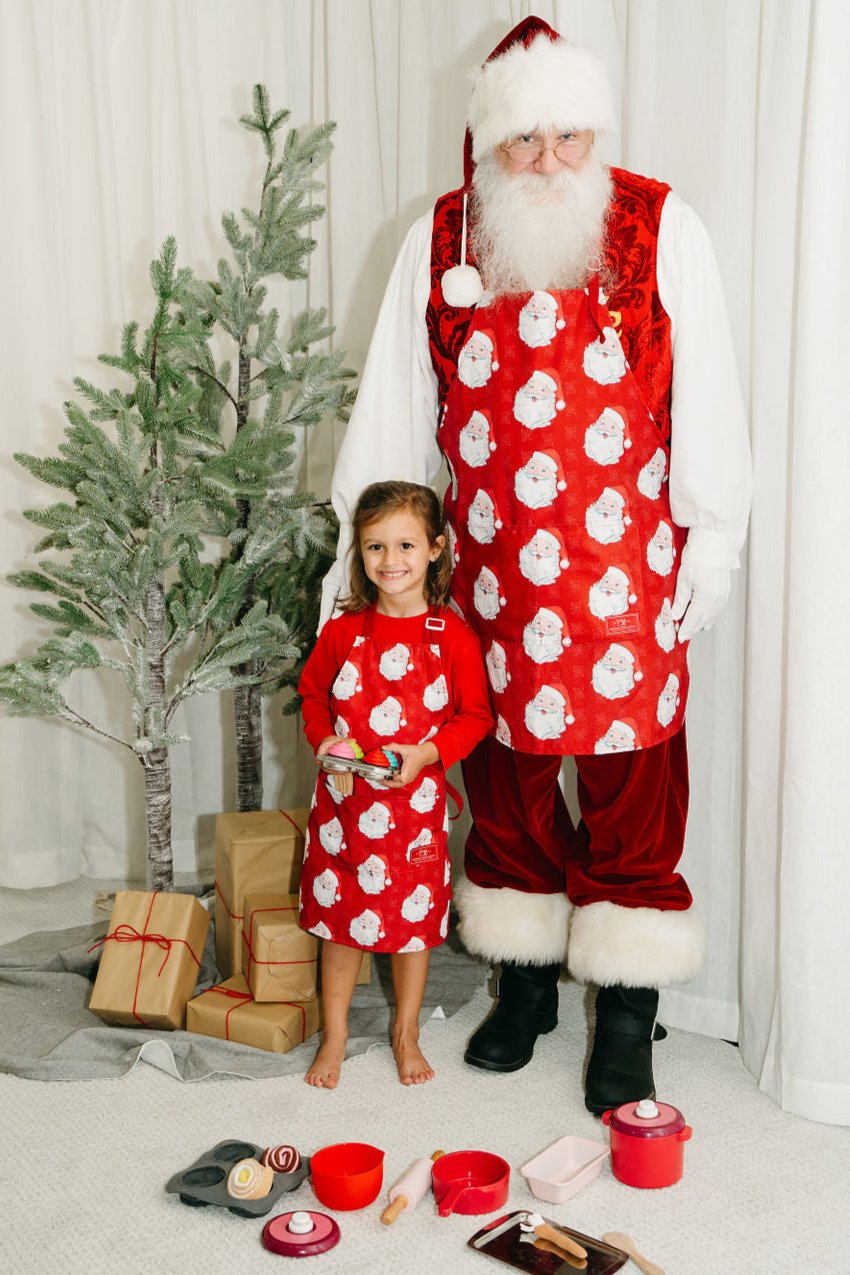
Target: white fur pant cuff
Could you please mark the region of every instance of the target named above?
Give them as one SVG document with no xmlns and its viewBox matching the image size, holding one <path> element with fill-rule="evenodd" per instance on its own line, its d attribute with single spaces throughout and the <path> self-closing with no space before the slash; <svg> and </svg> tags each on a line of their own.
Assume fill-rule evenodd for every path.
<svg viewBox="0 0 850 1275">
<path fill-rule="evenodd" d="M 576 980 L 604 986 L 619 985 L 634 987 L 657 988 L 689 981 L 699 973 L 702 966 L 705 944 L 704 927 L 693 907 L 684 911 L 662 910 L 645 907 L 628 908 L 608 902 L 599 902 L 573 909 L 568 948 L 568 969 Z"/>
<path fill-rule="evenodd" d="M 455 901 L 460 916 L 459 935 L 467 950 L 492 962 L 512 961 L 520 964 L 545 965 L 563 961 L 565 955 L 569 906 L 564 894 L 531 894 L 507 888 L 486 888 L 477 886 L 464 877 L 455 886 Z"/>
</svg>

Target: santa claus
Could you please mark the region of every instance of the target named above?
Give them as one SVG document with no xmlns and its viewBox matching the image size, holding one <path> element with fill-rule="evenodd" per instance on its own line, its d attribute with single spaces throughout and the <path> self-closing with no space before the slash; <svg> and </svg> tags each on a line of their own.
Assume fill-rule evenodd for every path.
<svg viewBox="0 0 850 1275">
<path fill-rule="evenodd" d="M 339 891 L 339 878 L 334 871 L 328 868 L 314 878 L 313 885 L 313 894 L 320 907 L 330 907 L 341 899 L 341 895 Z"/>
<path fill-rule="evenodd" d="M 466 424 L 459 433 L 459 454 L 466 464 L 473 468 L 477 468 L 486 464 L 496 446 L 492 438 L 491 426 L 485 414 L 477 410 L 472 412 Z"/>
<path fill-rule="evenodd" d="M 575 720 L 565 691 L 550 685 L 543 685 L 526 705 L 524 717 L 526 727 L 530 734 L 541 740 L 551 740 L 560 737 Z"/>
<path fill-rule="evenodd" d="M 601 465 L 611 465 L 620 460 L 626 447 L 631 445 L 625 436 L 625 422 L 623 412 L 610 407 L 604 409 L 597 419 L 588 426 L 584 438 L 584 450 L 588 458 Z"/>
<path fill-rule="evenodd" d="M 638 667 L 633 649 L 623 643 L 612 643 L 601 658 L 594 665 L 592 675 L 592 684 L 595 691 L 607 699 L 613 699 L 628 696 L 635 688 L 636 683 L 644 676 Z"/>
<path fill-rule="evenodd" d="M 480 544 L 488 544 L 492 542 L 497 532 L 502 526 L 502 521 L 498 518 L 494 500 L 491 494 L 480 488 L 476 493 L 469 507 L 467 518 L 467 523 L 470 535 Z"/>
<path fill-rule="evenodd" d="M 463 384 L 470 388 L 485 386 L 494 371 L 499 368 L 494 356 L 494 341 L 491 335 L 482 331 L 476 331 L 465 343 L 458 357 L 458 377 Z"/>
<path fill-rule="evenodd" d="M 379 670 L 383 677 L 391 681 L 397 681 L 403 678 L 408 671 L 412 670 L 411 655 L 410 648 L 402 643 L 398 643 L 382 652 L 379 661 Z"/>
<path fill-rule="evenodd" d="M 360 681 L 360 671 L 352 661 L 346 660 L 342 666 L 333 684 L 331 692 L 334 697 L 341 700 L 349 700 L 358 692 L 362 690 L 362 685 Z"/>
<path fill-rule="evenodd" d="M 363 835 L 370 839 L 381 839 L 395 826 L 392 816 L 391 808 L 383 802 L 375 802 L 365 810 L 361 812 L 358 818 L 358 828 Z"/>
<path fill-rule="evenodd" d="M 566 621 L 562 608 L 553 607 L 540 608 L 523 630 L 523 650 L 537 664 L 551 662 L 559 659 L 565 647 L 570 646 L 570 637 L 566 627 Z"/>
<path fill-rule="evenodd" d="M 602 754 L 626 752 L 635 750 L 638 746 L 636 731 L 633 724 L 619 720 L 614 720 L 605 733 L 596 743 L 594 751 L 597 755 Z"/>
<path fill-rule="evenodd" d="M 618 542 L 624 536 L 626 527 L 631 521 L 627 511 L 625 497 L 619 489 L 606 486 L 599 496 L 586 510 L 585 523 L 588 534 L 600 544 L 608 544 Z"/>
<path fill-rule="evenodd" d="M 553 504 L 559 492 L 565 491 L 567 485 L 558 454 L 551 450 L 533 452 L 526 464 L 516 471 L 514 483 L 515 494 L 524 505 L 531 509 L 543 508 Z"/>
<path fill-rule="evenodd" d="M 533 584 L 540 586 L 552 584 L 558 579 L 562 571 L 569 567 L 569 561 L 565 554 L 563 540 L 560 533 L 540 528 L 519 551 L 519 563 L 521 574 Z"/>
<path fill-rule="evenodd" d="M 658 616 L 655 621 L 654 631 L 657 643 L 662 650 L 666 652 L 672 651 L 676 642 L 676 628 L 672 616 L 671 599 L 665 598 Z"/>
<path fill-rule="evenodd" d="M 560 317 L 557 298 L 546 291 L 534 291 L 520 311 L 518 328 L 520 339 L 531 348 L 537 348 L 549 345 L 554 339 L 556 331 L 564 327 L 564 320 Z"/>
<path fill-rule="evenodd" d="M 425 884 L 419 884 L 403 901 L 401 907 L 401 914 L 404 919 L 410 922 L 422 921 L 434 904 L 431 892 Z"/>
<path fill-rule="evenodd" d="M 345 846 L 344 832 L 339 819 L 335 818 L 319 825 L 319 841 L 328 854 L 337 855 Z"/>
<path fill-rule="evenodd" d="M 666 455 L 664 450 L 659 447 L 638 473 L 637 484 L 638 490 L 649 499 L 655 500 L 659 498 L 666 473 Z"/>
<path fill-rule="evenodd" d="M 419 813 L 425 813 L 433 809 L 436 803 L 437 793 L 437 783 L 431 776 L 426 776 L 414 790 L 409 801 L 411 808 Z"/>
<path fill-rule="evenodd" d="M 614 328 L 605 325 L 602 335 L 586 347 L 583 362 L 584 372 L 590 379 L 601 385 L 608 385 L 617 383 L 625 376 L 626 368 L 625 356 Z"/>
<path fill-rule="evenodd" d="M 494 572 L 489 567 L 482 567 L 473 587 L 473 604 L 479 615 L 486 620 L 493 620 L 499 613 L 500 607 L 506 605 L 506 598 L 501 594 L 499 582 Z"/>
<path fill-rule="evenodd" d="M 369 725 L 378 734 L 385 737 L 396 734 L 400 726 L 404 724 L 403 709 L 401 702 L 395 696 L 389 696 L 373 708 L 369 715 Z"/>
<path fill-rule="evenodd" d="M 674 718 L 680 702 L 679 690 L 680 686 L 679 678 L 671 672 L 668 677 L 658 699 L 656 712 L 659 723 L 665 728 L 669 726 Z"/>
<path fill-rule="evenodd" d="M 535 371 L 525 384 L 517 390 L 514 401 L 514 417 L 521 424 L 530 429 L 544 428 L 554 420 L 556 413 L 564 408 L 565 404 L 560 395 L 560 388 L 555 377 L 545 371 Z"/>
<path fill-rule="evenodd" d="M 349 926 L 349 935 L 356 945 L 365 948 L 373 946 L 379 939 L 385 937 L 381 918 L 378 913 L 370 909 L 366 909 L 360 914 L 352 919 Z"/>
<path fill-rule="evenodd" d="M 672 571 L 675 553 L 672 528 L 666 522 L 661 521 L 647 546 L 646 559 L 650 569 L 660 576 L 666 576 Z"/>
<path fill-rule="evenodd" d="M 494 640 L 491 644 L 485 656 L 485 664 L 490 684 L 495 694 L 501 694 L 506 690 L 510 677 L 507 665 L 507 655 L 502 644 Z"/>
<path fill-rule="evenodd" d="M 430 711 L 435 712 L 445 707 L 449 701 L 448 687 L 445 676 L 442 674 L 425 688 L 423 694 L 423 702 Z"/>
<path fill-rule="evenodd" d="M 423 939 L 415 935 L 406 942 L 403 946 L 399 948 L 399 953 L 420 952 L 425 950 L 425 944 Z"/>
<path fill-rule="evenodd" d="M 601 578 L 590 587 L 588 598 L 588 604 L 591 614 L 602 620 L 628 612 L 629 606 L 637 601 L 636 595 L 631 591 L 630 580 L 625 570 L 619 567 L 613 566 L 607 569 Z"/>
<path fill-rule="evenodd" d="M 387 861 L 380 856 L 373 854 L 357 867 L 357 879 L 361 889 L 368 894 L 379 894 L 388 886 L 392 884 Z"/>
</svg>

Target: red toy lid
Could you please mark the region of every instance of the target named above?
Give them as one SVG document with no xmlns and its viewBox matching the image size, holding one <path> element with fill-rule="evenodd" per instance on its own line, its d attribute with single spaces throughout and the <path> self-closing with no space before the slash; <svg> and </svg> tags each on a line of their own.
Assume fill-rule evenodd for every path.
<svg viewBox="0 0 850 1275">
<path fill-rule="evenodd" d="M 686 1127 L 684 1115 L 675 1107 L 662 1103 L 656 1103 L 650 1099 L 644 1099 L 639 1102 L 632 1102 L 624 1104 L 603 1117 L 605 1123 L 620 1133 L 630 1136 L 648 1138 L 656 1138 L 674 1135 Z"/>
<path fill-rule="evenodd" d="M 333 1248 L 340 1241 L 340 1229 L 335 1220 L 325 1214 L 312 1211 L 301 1210 L 280 1214 L 267 1223 L 262 1232 L 262 1244 L 270 1251 L 283 1256 L 298 1257 L 319 1254 Z M 306 1229 L 308 1221 L 311 1225 Z"/>
</svg>

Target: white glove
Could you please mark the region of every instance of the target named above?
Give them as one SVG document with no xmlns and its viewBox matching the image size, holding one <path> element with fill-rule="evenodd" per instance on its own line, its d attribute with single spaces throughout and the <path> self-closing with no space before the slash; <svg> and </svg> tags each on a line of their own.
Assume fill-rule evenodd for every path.
<svg viewBox="0 0 850 1275">
<path fill-rule="evenodd" d="M 731 588 L 731 569 L 723 567 L 689 564 L 686 544 L 683 551 L 671 611 L 673 621 L 681 621 L 678 628 L 678 641 L 682 643 L 690 640 L 696 633 L 710 629 L 728 599 Z"/>
<path fill-rule="evenodd" d="M 322 584 L 319 622 L 317 632 L 320 632 L 326 622 L 334 613 L 337 601 L 342 591 L 343 575 L 341 563 L 337 559 L 324 578 Z"/>
</svg>

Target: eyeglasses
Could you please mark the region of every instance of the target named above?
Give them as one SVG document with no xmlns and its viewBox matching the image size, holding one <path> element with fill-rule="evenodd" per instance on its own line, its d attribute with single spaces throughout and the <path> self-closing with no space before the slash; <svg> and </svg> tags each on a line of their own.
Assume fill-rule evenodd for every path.
<svg viewBox="0 0 850 1275">
<path fill-rule="evenodd" d="M 562 133 L 554 147 L 546 146 L 542 137 L 535 133 L 522 134 L 501 145 L 501 149 L 507 153 L 515 162 L 526 163 L 535 161 L 547 151 L 552 150 L 557 158 L 562 162 L 567 163 L 582 159 L 589 151 L 593 141 L 592 131 Z"/>
</svg>

